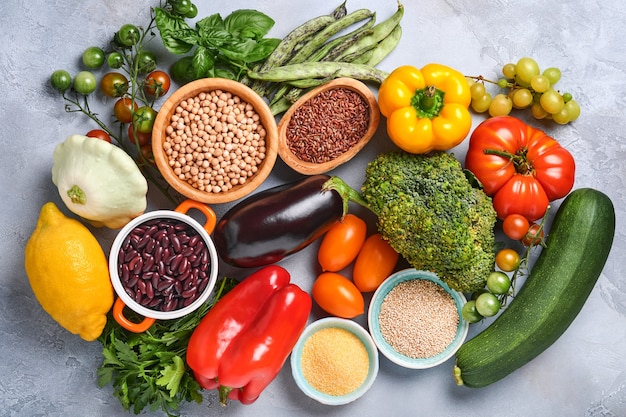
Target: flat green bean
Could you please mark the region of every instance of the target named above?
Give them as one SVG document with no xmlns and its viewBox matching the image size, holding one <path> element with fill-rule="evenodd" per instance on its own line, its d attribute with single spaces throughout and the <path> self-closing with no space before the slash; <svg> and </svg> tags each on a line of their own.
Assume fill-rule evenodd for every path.
<svg viewBox="0 0 626 417">
<path fill-rule="evenodd" d="M 367 9 L 359 9 L 330 24 L 325 28 L 311 37 L 311 39 L 307 42 L 289 59 L 288 64 L 294 64 L 303 62 L 308 59 L 334 35 L 356 23 L 372 17 L 374 13 Z"/>
<path fill-rule="evenodd" d="M 347 63 L 345 62 L 304 62 L 306 63 L 295 64 L 272 68 L 266 71 L 249 71 L 247 75 L 251 78 L 269 82 L 276 82 L 281 83 L 291 81 L 316 78 L 343 77 L 348 77 L 357 79 L 363 81 L 370 81 L 380 83 L 387 77 L 388 73 L 368 65 Z"/>
<path fill-rule="evenodd" d="M 345 56 L 351 55 L 361 50 L 368 50 L 375 47 L 380 42 L 388 36 L 393 31 L 395 27 L 399 25 L 404 14 L 404 7 L 399 1 L 396 12 L 387 19 L 374 26 L 371 35 L 362 38 L 353 44 L 338 57 L 337 61 L 343 61 Z"/>
<path fill-rule="evenodd" d="M 366 64 L 372 66 L 376 66 L 390 53 L 395 49 L 399 42 L 401 38 L 402 34 L 402 29 L 400 25 L 397 25 L 391 32 L 390 34 L 378 43 L 377 47 L 373 49 L 368 61 L 364 62 Z"/>
</svg>

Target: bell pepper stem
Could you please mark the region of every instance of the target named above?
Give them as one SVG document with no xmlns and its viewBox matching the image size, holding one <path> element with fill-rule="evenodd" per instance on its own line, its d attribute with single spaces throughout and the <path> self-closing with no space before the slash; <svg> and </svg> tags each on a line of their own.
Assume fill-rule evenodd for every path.
<svg viewBox="0 0 626 417">
<path fill-rule="evenodd" d="M 424 118 L 433 119 L 439 115 L 444 105 L 443 99 L 444 97 L 444 92 L 438 89 L 434 86 L 427 86 L 426 88 L 417 90 L 411 100 L 411 106 L 416 110 L 418 118 Z"/>
<path fill-rule="evenodd" d="M 219 399 L 221 406 L 226 406 L 228 402 L 228 399 L 229 395 L 233 388 L 231 387 L 220 386 L 219 389 Z"/>
</svg>

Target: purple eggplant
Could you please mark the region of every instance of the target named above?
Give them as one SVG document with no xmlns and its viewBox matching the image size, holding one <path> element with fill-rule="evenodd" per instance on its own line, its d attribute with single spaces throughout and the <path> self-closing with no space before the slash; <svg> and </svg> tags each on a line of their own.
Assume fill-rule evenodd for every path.
<svg viewBox="0 0 626 417">
<path fill-rule="evenodd" d="M 244 199 L 226 212 L 217 224 L 213 236 L 218 254 L 227 263 L 234 266 L 249 268 L 272 264 L 281 260 L 286 256 L 301 250 L 323 235 L 331 226 L 343 216 L 344 204 L 340 194 L 333 190 L 323 190 L 323 185 L 331 178 L 326 175 L 314 175 L 305 177 L 297 181 L 267 189 Z"/>
</svg>

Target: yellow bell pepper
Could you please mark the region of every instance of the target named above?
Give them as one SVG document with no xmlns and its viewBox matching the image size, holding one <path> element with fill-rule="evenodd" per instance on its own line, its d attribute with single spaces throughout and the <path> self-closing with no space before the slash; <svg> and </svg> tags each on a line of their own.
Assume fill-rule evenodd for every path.
<svg viewBox="0 0 626 417">
<path fill-rule="evenodd" d="M 463 74 L 449 67 L 438 64 L 427 64 L 421 70 L 409 65 L 398 67 L 384 80 L 379 89 L 378 102 L 381 113 L 387 118 L 387 132 L 391 140 L 400 148 L 410 153 L 421 154 L 436 150 L 447 150 L 461 143 L 469 133 L 472 123 L 471 115 L 468 109 L 471 99 L 469 84 Z"/>
</svg>

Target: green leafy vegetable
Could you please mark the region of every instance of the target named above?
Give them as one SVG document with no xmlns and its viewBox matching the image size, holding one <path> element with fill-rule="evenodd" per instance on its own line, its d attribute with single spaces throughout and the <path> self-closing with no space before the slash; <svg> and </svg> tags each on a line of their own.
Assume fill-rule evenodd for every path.
<svg viewBox="0 0 626 417">
<path fill-rule="evenodd" d="M 229 278 L 223 278 L 216 287 L 216 292 L 212 300 L 194 312 L 176 320 L 158 321 L 145 333 L 137 334 L 126 331 L 110 317 L 102 334 L 98 339 L 102 344 L 103 361 L 97 372 L 99 386 L 113 385 L 114 393 L 124 408 L 138 414 L 147 406 L 152 412 L 160 408 L 170 416 L 176 411 L 182 401 L 194 401 L 198 403 L 202 401 L 201 388 L 194 378 L 192 372 L 185 362 L 186 352 L 189 338 L 203 317 L 217 300 L 236 285 L 237 281 Z"/>
<path fill-rule="evenodd" d="M 183 17 L 177 16 L 162 8 L 155 8 L 155 21 L 165 48 L 173 54 L 182 55 L 193 50 L 193 56 L 191 72 L 196 79 L 204 77 L 213 77 L 217 76 L 239 80 L 253 64 L 265 60 L 279 43 L 281 39 L 269 38 L 265 37 L 275 23 L 273 19 L 262 13 L 255 10 L 243 9 L 234 11 L 225 18 L 218 14 L 214 14 L 198 21 L 195 28 L 190 27 L 185 21 Z"/>
</svg>

